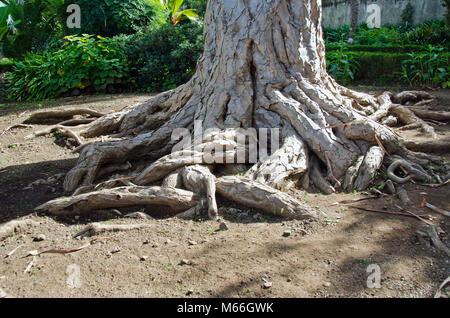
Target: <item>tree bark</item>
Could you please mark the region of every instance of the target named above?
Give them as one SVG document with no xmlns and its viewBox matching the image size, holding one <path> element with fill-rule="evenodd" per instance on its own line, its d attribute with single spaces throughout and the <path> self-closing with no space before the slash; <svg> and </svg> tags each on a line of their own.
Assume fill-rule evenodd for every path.
<svg viewBox="0 0 450 318">
<path fill-rule="evenodd" d="M 268 196 L 263 195 L 269 186 L 280 189 L 299 184 L 307 187 L 310 181 L 328 192 L 333 192 L 344 184 L 349 191 L 355 186 L 360 189 L 369 185 L 383 161 L 384 150 L 420 164 L 428 164 L 427 155 L 417 156 L 406 149 L 394 131 L 378 122 L 388 115 L 391 103 L 388 93 L 377 97 L 353 91 L 339 85 L 326 73 L 325 46 L 322 37 L 320 0 L 210 0 L 205 18 L 204 53 L 198 62 L 196 72 L 189 82 L 175 89 L 158 95 L 144 103 L 97 119 L 80 133 L 84 138 L 108 134 L 119 140 L 93 143 L 80 148 L 80 157 L 75 167 L 67 174 L 64 185 L 66 191 L 74 191 L 77 187 L 95 184 L 103 167 L 128 162 L 147 163 L 148 169 L 136 169 L 130 174 L 136 176 L 135 182 L 141 186 L 155 185 L 169 175 L 176 173 L 164 182 L 163 186 L 180 185 L 183 167 L 206 164 L 211 164 L 210 170 L 195 169 L 196 176 L 183 186 L 192 190 L 197 188 L 201 194 L 206 195 L 211 217 L 216 213 L 214 194 L 214 169 L 224 165 L 220 162 L 206 162 L 204 155 L 207 147 L 231 147 L 226 156 L 235 156 L 239 151 L 236 137 L 240 129 L 279 129 L 281 147 L 273 153 L 259 157 L 257 163 L 246 160 L 248 170 L 243 178 L 236 176 L 216 182 L 217 190 L 224 196 L 245 204 L 255 203 L 255 194 L 248 193 L 248 189 L 260 189 L 262 204 L 254 205 L 262 208 L 265 204 L 272 209 L 273 205 Z M 195 120 L 205 129 L 213 128 L 219 131 L 199 138 L 200 147 L 185 150 L 191 157 L 177 159 L 170 153 L 179 140 L 173 140 L 172 135 L 177 128 L 186 128 L 195 142 Z M 316 215 L 288 196 L 277 194 L 272 196 L 284 205 L 288 217 L 315 217 Z M 249 141 L 244 145 L 247 160 L 252 152 Z"/>
</svg>

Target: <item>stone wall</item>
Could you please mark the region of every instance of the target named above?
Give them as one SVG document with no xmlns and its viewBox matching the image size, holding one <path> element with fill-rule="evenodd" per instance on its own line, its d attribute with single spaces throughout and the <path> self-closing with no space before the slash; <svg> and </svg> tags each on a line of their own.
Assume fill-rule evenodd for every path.
<svg viewBox="0 0 450 318">
<path fill-rule="evenodd" d="M 432 19 L 443 19 L 445 14 L 445 9 L 442 5 L 441 0 L 360 0 L 360 6 L 359 23 L 365 22 L 371 14 L 371 12 L 367 12 L 368 6 L 372 4 L 376 4 L 380 7 L 381 11 L 380 19 L 381 25 L 392 24 L 397 24 L 401 22 L 401 15 L 405 7 L 409 2 L 414 8 L 413 23 L 416 24 Z M 350 25 L 350 6 L 351 0 L 323 0 L 323 25 L 329 27 L 333 27 L 335 28 L 344 25 Z"/>
</svg>

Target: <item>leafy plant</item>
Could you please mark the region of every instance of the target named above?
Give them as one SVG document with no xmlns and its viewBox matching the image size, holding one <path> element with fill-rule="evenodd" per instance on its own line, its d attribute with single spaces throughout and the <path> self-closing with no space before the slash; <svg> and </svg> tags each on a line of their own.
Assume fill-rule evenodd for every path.
<svg viewBox="0 0 450 318">
<path fill-rule="evenodd" d="M 183 4 L 184 0 L 163 0 L 163 3 L 166 9 L 169 13 L 169 16 L 172 23 L 175 26 L 180 22 L 185 19 L 188 19 L 192 21 L 197 21 L 199 17 L 195 11 L 194 9 L 186 9 L 179 11 Z"/>
<path fill-rule="evenodd" d="M 409 59 L 403 61 L 402 68 L 401 77 L 408 82 L 411 86 L 418 85 L 441 86 L 446 89 L 449 85 L 450 77 L 450 62 L 449 64 L 450 54 L 442 47 L 435 47 L 429 44 L 427 51 L 418 53 L 416 52 L 408 54 Z"/>
<path fill-rule="evenodd" d="M 2 36 L 4 54 L 8 57 L 20 58 L 26 52 L 36 52 L 45 50 L 48 46 L 51 40 L 58 32 L 57 22 L 54 18 L 48 11 L 48 4 L 49 0 L 0 0 L 6 7 L 6 13 L 9 21 L 5 33 L 5 26 L 3 23 L 4 18 L 0 18 L 0 32 Z M 5 16 L 5 6 L 0 9 L 0 16 Z"/>
<path fill-rule="evenodd" d="M 144 32 L 140 32 L 134 35 L 117 37 L 117 40 L 123 43 L 124 47 L 124 54 L 127 56 L 131 70 L 131 76 L 136 79 L 136 83 L 139 88 L 151 91 L 162 91 L 173 88 L 184 83 L 191 77 L 196 66 L 197 61 L 203 50 L 203 29 L 201 24 L 193 23 L 183 23 L 174 28 L 170 22 L 166 24 L 148 29 Z"/>
<path fill-rule="evenodd" d="M 60 47 L 56 46 L 43 53 L 26 54 L 23 61 L 14 61 L 13 71 L 6 73 L 6 89 L 9 98 L 18 100 L 54 98 L 63 95 L 68 95 L 78 92 L 99 92 L 113 89 L 119 86 L 124 86 L 130 83 L 128 64 L 119 43 L 111 39 L 86 35 L 82 36 L 67 36 Z"/>
<path fill-rule="evenodd" d="M 100 35 L 106 37 L 111 37 L 122 34 L 133 34 L 154 23 L 159 23 L 163 14 L 161 4 L 156 0 L 75 0 L 70 3 L 79 5 L 83 14 L 82 18 L 81 29 L 65 30 L 69 34 L 87 34 Z"/>
<path fill-rule="evenodd" d="M 346 85 L 353 81 L 355 72 L 359 69 L 359 63 L 355 57 L 356 53 L 347 51 L 346 47 L 343 44 L 338 50 L 327 52 L 326 56 L 327 62 L 327 67 L 328 73 L 334 77 L 340 84 Z"/>
<path fill-rule="evenodd" d="M 20 20 L 14 21 L 8 21 L 11 12 L 11 8 L 8 2 L 0 1 L 2 3 L 6 5 L 2 7 L 0 7 L 0 42 L 2 39 L 8 32 L 13 30 L 15 25 L 19 24 L 21 22 Z"/>
</svg>

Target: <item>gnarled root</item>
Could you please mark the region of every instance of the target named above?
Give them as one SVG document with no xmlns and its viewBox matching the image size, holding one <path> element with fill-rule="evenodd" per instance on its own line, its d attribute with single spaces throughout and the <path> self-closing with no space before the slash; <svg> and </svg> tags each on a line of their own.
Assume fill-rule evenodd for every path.
<svg viewBox="0 0 450 318">
<path fill-rule="evenodd" d="M 98 112 L 90 109 L 78 108 L 73 109 L 53 110 L 49 110 L 37 112 L 33 113 L 29 118 L 24 121 L 25 124 L 40 124 L 46 121 L 53 120 L 66 120 L 71 118 L 77 115 L 87 115 L 98 118 L 104 116 L 104 114 Z"/>
<path fill-rule="evenodd" d="M 182 175 L 184 186 L 189 190 L 197 193 L 206 194 L 208 205 L 208 215 L 210 219 L 218 220 L 218 210 L 215 195 L 216 190 L 215 181 L 215 177 L 206 166 L 195 165 L 183 168 L 181 173 Z"/>
<path fill-rule="evenodd" d="M 246 178 L 233 176 L 226 176 L 216 179 L 216 184 L 217 192 L 224 197 L 231 200 L 248 207 L 258 209 L 267 214 L 279 216 L 286 218 L 317 218 L 317 213 L 304 205 L 287 194 L 271 187 Z"/>
<path fill-rule="evenodd" d="M 83 144 L 83 143 L 80 137 L 74 132 L 69 128 L 61 125 L 55 125 L 57 126 L 50 127 L 40 131 L 35 132 L 25 137 L 25 139 L 31 139 L 36 137 L 43 136 L 50 134 L 57 131 L 59 132 L 66 137 L 74 139 L 78 146 Z"/>
<path fill-rule="evenodd" d="M 411 105 L 415 104 L 424 100 L 433 100 L 435 97 L 428 93 L 424 91 L 404 91 L 395 95 L 391 98 L 393 102 L 394 103 L 399 104 L 406 105 L 409 103 Z"/>
<path fill-rule="evenodd" d="M 433 178 L 428 174 L 425 171 L 421 166 L 407 161 L 402 159 L 397 159 L 387 168 L 387 174 L 388 178 L 395 182 L 399 184 L 404 184 L 412 180 L 416 180 L 426 182 L 432 182 Z M 395 170 L 401 167 L 407 172 L 407 176 L 403 177 L 398 177 L 400 176 L 395 175 Z"/>
<path fill-rule="evenodd" d="M 146 224 L 134 224 L 128 225 L 130 224 L 122 225 L 113 225 L 107 224 L 109 225 L 98 223 L 94 223 L 90 224 L 82 230 L 77 233 L 73 236 L 74 238 L 79 237 L 89 236 L 93 236 L 108 232 L 113 232 L 126 231 L 137 230 L 150 227 L 150 225 Z"/>
<path fill-rule="evenodd" d="M 167 206 L 175 213 L 187 210 L 194 206 L 198 203 L 198 198 L 193 192 L 173 188 L 151 187 L 121 187 L 82 194 L 76 196 L 59 198 L 48 202 L 36 208 L 36 212 L 44 212 L 55 215 L 66 215 L 90 212 L 94 210 L 101 210 L 111 208 L 115 208 L 135 206 L 158 205 Z"/>
<path fill-rule="evenodd" d="M 421 127 L 424 132 L 428 135 L 433 138 L 437 138 L 434 128 L 429 125 L 415 115 L 415 113 L 408 108 L 404 106 L 400 105 L 394 105 L 391 107 L 391 111 L 406 125 L 413 125 L 419 127 Z"/>
</svg>

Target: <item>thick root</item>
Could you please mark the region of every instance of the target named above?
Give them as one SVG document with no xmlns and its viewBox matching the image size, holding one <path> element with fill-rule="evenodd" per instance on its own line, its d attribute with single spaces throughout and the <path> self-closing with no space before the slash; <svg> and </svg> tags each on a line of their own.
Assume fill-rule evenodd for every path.
<svg viewBox="0 0 450 318">
<path fill-rule="evenodd" d="M 445 154 L 450 152 L 450 140 L 446 139 L 442 140 L 439 140 L 430 142 L 428 141 L 414 141 L 410 140 L 404 141 L 404 144 L 406 148 L 410 150 L 415 152 L 434 153 L 440 153 Z M 438 162 L 439 158 L 436 159 L 438 160 L 433 160 Z"/>
<path fill-rule="evenodd" d="M 206 194 L 208 205 L 208 215 L 210 219 L 218 220 L 218 210 L 215 196 L 216 188 L 215 181 L 215 177 L 206 166 L 195 165 L 183 168 L 181 173 L 182 175 L 184 186 L 189 190 L 201 194 Z"/>
<path fill-rule="evenodd" d="M 354 187 L 357 191 L 361 191 L 367 188 L 373 181 L 379 168 L 380 168 L 383 162 L 384 152 L 379 146 L 374 146 L 369 149 L 358 171 L 358 175 L 354 183 Z"/>
<path fill-rule="evenodd" d="M 109 225 L 97 223 L 92 223 L 82 230 L 74 235 L 73 237 L 76 238 L 76 237 L 93 236 L 108 232 L 115 232 L 126 231 L 139 230 L 141 229 L 150 227 L 151 226 L 147 224 L 117 225 Z"/>
<path fill-rule="evenodd" d="M 68 215 L 112 208 L 128 207 L 133 206 L 160 205 L 169 207 L 171 211 L 175 213 L 187 210 L 194 206 L 198 203 L 198 198 L 193 192 L 173 188 L 151 187 L 139 187 L 122 187 L 111 189 L 98 191 L 82 194 L 76 196 L 59 198 L 48 202 L 36 208 L 36 212 L 43 212 L 55 215 Z"/>
<path fill-rule="evenodd" d="M 306 218 L 317 218 L 317 213 L 304 205 L 287 194 L 271 187 L 249 179 L 235 176 L 226 176 L 216 179 L 216 184 L 217 192 L 224 197 L 231 200 L 248 207 L 258 209 L 265 213 L 285 218 L 295 218 L 299 219 Z"/>
<path fill-rule="evenodd" d="M 432 183 L 433 179 L 421 166 L 416 164 L 410 163 L 405 160 L 401 159 L 397 159 L 388 167 L 387 174 L 388 178 L 394 182 L 400 184 L 404 184 L 412 180 Z M 398 177 L 400 176 L 395 175 L 395 170 L 401 167 L 407 172 L 407 176 L 403 177 Z"/>
<path fill-rule="evenodd" d="M 308 171 L 309 165 L 309 159 L 307 146 L 293 129 L 290 127 L 288 135 L 284 138 L 284 142 L 280 149 L 279 149 L 262 163 L 255 164 L 244 176 L 257 181 L 269 185 L 280 190 L 285 190 L 296 185 L 297 181 Z"/>
<path fill-rule="evenodd" d="M 101 117 L 105 115 L 91 109 L 77 108 L 74 109 L 53 110 L 49 110 L 33 113 L 29 118 L 24 121 L 25 124 L 40 124 L 46 121 L 53 120 L 60 120 L 69 119 L 77 115 L 88 115 L 92 117 Z"/>
<path fill-rule="evenodd" d="M 423 132 L 424 132 L 428 135 L 433 138 L 437 138 L 434 128 L 429 125 L 423 121 L 423 120 L 416 116 L 416 115 L 410 108 L 400 105 L 394 105 L 391 107 L 391 111 L 406 125 L 412 125 L 417 126 L 422 128 Z"/>
<path fill-rule="evenodd" d="M 26 140 L 41 136 L 44 136 L 50 134 L 54 132 L 59 132 L 66 137 L 74 139 L 78 146 L 83 144 L 83 143 L 80 137 L 74 132 L 67 127 L 59 125 L 55 125 L 57 126 L 50 127 L 40 131 L 35 132 L 25 137 Z"/>
<path fill-rule="evenodd" d="M 424 91 L 404 91 L 395 95 L 391 98 L 393 103 L 404 105 L 408 103 L 412 105 L 424 100 L 433 100 L 434 96 Z"/>
</svg>

